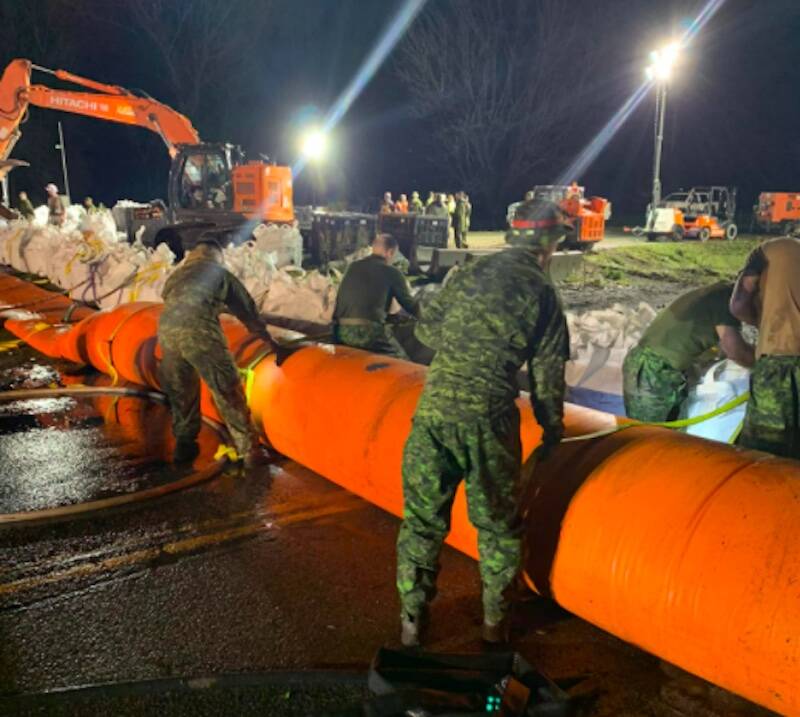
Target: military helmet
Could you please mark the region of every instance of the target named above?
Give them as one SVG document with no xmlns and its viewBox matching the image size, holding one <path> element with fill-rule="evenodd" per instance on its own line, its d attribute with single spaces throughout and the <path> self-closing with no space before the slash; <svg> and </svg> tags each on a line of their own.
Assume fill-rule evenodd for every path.
<svg viewBox="0 0 800 717">
<path fill-rule="evenodd" d="M 574 232 L 574 228 L 558 205 L 550 201 L 535 199 L 521 203 L 517 208 L 506 236 L 506 243 L 516 246 L 525 246 L 537 248 L 544 248 L 555 241 L 562 241 L 568 233 Z"/>
</svg>

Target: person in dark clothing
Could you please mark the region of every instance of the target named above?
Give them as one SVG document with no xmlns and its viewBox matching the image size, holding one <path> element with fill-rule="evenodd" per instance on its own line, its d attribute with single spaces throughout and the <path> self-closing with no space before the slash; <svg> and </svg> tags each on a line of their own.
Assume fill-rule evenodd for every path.
<svg viewBox="0 0 800 717">
<path fill-rule="evenodd" d="M 459 192 L 456 197 L 456 202 L 455 209 L 452 216 L 455 243 L 457 248 L 468 248 L 467 239 L 471 211 L 471 207 L 464 192 Z"/>
<path fill-rule="evenodd" d="M 428 205 L 425 211 L 426 215 L 448 219 L 448 224 L 450 215 L 447 203 L 447 198 L 445 194 L 437 194 L 434 201 Z"/>
<path fill-rule="evenodd" d="M 232 438 L 239 456 L 248 468 L 259 465 L 268 457 L 259 444 L 250 415 L 237 367 L 230 352 L 219 322 L 220 313 L 231 313 L 252 332 L 272 342 L 264 323 L 259 316 L 255 303 L 241 282 L 222 265 L 222 251 L 216 240 L 205 235 L 187 255 L 186 259 L 169 277 L 162 293 L 164 304 L 159 323 L 158 336 L 163 356 L 160 366 L 160 382 L 170 402 L 176 446 L 174 457 L 176 463 L 191 462 L 198 454 L 197 437 L 201 426 L 200 403 L 200 378 L 206 383 Z"/>
<path fill-rule="evenodd" d="M 348 267 L 339 289 L 334 312 L 334 336 L 337 343 L 398 358 L 409 359 L 386 325 L 387 314 L 394 298 L 411 316 L 417 316 L 418 309 L 402 273 L 391 264 L 398 248 L 397 240 L 387 234 L 378 234 L 372 242 L 372 254 L 364 259 L 355 262 Z"/>
</svg>

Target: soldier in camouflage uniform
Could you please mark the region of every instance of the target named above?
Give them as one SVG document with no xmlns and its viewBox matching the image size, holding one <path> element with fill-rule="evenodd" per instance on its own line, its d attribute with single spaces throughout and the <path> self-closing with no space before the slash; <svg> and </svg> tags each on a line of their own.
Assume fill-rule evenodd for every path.
<svg viewBox="0 0 800 717">
<path fill-rule="evenodd" d="M 781 456 L 800 459 L 800 313 L 800 239 L 784 237 L 765 242 L 752 252 L 736 284 L 731 301 L 731 312 L 743 321 L 757 326 L 759 330 L 756 361 L 751 377 L 750 396 L 739 445 L 772 453 Z"/>
<path fill-rule="evenodd" d="M 454 237 L 456 247 L 465 249 L 468 248 L 467 237 L 469 226 L 469 213 L 471 209 L 463 192 L 459 192 L 456 197 L 456 203 L 452 218 L 453 219 Z"/>
<path fill-rule="evenodd" d="M 662 422 L 676 419 L 688 394 L 689 370 L 700 362 L 703 355 L 718 345 L 726 357 L 748 368 L 754 364 L 754 349 L 743 340 L 740 332 L 741 322 L 730 313 L 729 303 L 733 285 L 728 282 L 718 282 L 685 293 L 658 314 L 644 332 L 637 345 L 628 353 L 623 364 L 623 390 L 626 412 L 629 417 L 646 422 Z"/>
<path fill-rule="evenodd" d="M 563 216 L 555 204 L 541 202 L 536 228 L 512 231 L 511 248 L 466 264 L 423 310 L 416 337 L 436 351 L 416 411 L 403 459 L 404 519 L 398 536 L 397 583 L 401 604 L 402 641 L 407 647 L 418 644 L 428 605 L 435 593 L 439 554 L 450 527 L 450 514 L 456 490 L 462 479 L 466 482 L 469 518 L 478 530 L 484 620 L 483 637 L 488 642 L 503 641 L 507 608 L 506 591 L 515 580 L 521 560 L 519 505 L 521 452 L 519 425 L 517 371 L 527 361 L 534 412 L 542 429 L 545 452 L 560 441 L 563 430 L 564 367 L 569 348 L 567 329 L 559 298 L 545 270 L 556 245 L 566 234 Z"/>
<path fill-rule="evenodd" d="M 21 216 L 27 220 L 31 220 L 35 218 L 35 210 L 26 192 L 23 191 L 19 192 L 18 209 Z"/>
<path fill-rule="evenodd" d="M 241 282 L 222 266 L 222 252 L 215 240 L 205 235 L 168 279 L 162 292 L 164 306 L 160 319 L 158 334 L 163 356 L 160 366 L 160 382 L 170 401 L 176 446 L 174 458 L 177 463 L 191 462 L 198 454 L 197 437 L 201 426 L 200 403 L 200 378 L 206 383 L 233 440 L 238 453 L 248 467 L 262 463 L 266 456 L 258 444 L 258 437 L 252 424 L 240 377 L 218 319 L 220 313 L 229 312 L 238 318 L 250 331 L 272 341 L 260 319 L 254 302 Z"/>
<path fill-rule="evenodd" d="M 413 316 L 417 315 L 417 304 L 411 295 L 405 278 L 399 270 L 391 264 L 398 250 L 397 240 L 387 234 L 379 234 L 372 241 L 372 255 L 353 263 L 349 266 L 339 288 L 334 313 L 334 339 L 338 343 L 376 353 L 384 354 L 403 359 L 409 358 L 386 324 L 387 313 L 395 299 L 405 311 Z"/>
</svg>

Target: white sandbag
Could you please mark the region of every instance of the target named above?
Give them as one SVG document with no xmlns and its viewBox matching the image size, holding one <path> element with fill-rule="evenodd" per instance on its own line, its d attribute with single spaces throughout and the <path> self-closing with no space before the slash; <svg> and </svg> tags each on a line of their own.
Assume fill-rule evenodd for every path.
<svg viewBox="0 0 800 717">
<path fill-rule="evenodd" d="M 312 322 L 326 323 L 331 320 L 335 302 L 336 290 L 331 280 L 315 271 L 300 277 L 284 270 L 279 270 L 274 276 L 267 293 L 260 306 L 263 313 L 271 313 Z"/>
<path fill-rule="evenodd" d="M 291 265 L 298 267 L 302 266 L 302 259 L 303 243 L 301 235 L 297 227 L 259 224 L 252 232 L 256 249 L 262 253 L 270 253 L 275 255 L 275 266 L 279 268 Z"/>
<path fill-rule="evenodd" d="M 96 235 L 102 237 L 103 241 L 108 242 L 116 242 L 120 240 L 120 234 L 111 212 L 106 209 L 99 209 L 90 213 L 84 212 L 80 218 L 78 228 L 83 232 L 91 232 Z"/>
<path fill-rule="evenodd" d="M 730 360 L 722 360 L 710 367 L 699 383 L 692 387 L 682 409 L 681 417 L 692 418 L 705 415 L 725 405 L 748 391 L 750 371 Z M 738 406 L 720 415 L 687 428 L 686 432 L 693 435 L 721 442 L 730 442 L 737 436 L 746 412 L 746 401 Z"/>
</svg>

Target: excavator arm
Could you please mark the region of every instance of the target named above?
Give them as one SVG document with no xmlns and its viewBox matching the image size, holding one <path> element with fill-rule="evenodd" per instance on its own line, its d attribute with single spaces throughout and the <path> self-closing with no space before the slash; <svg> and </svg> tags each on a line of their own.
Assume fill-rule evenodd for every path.
<svg viewBox="0 0 800 717">
<path fill-rule="evenodd" d="M 0 160 L 7 159 L 21 134 L 19 127 L 24 120 L 29 105 L 91 117 L 102 120 L 142 127 L 158 134 L 165 143 L 172 158 L 176 157 L 178 144 L 198 144 L 201 140 L 188 118 L 160 102 L 147 97 L 140 97 L 121 87 L 96 82 L 62 70 L 50 70 L 32 64 L 29 60 L 15 59 L 8 65 L 0 79 Z M 31 74 L 34 69 L 50 74 L 61 80 L 82 86 L 92 91 L 86 92 L 52 89 L 42 85 L 31 85 Z"/>
</svg>

